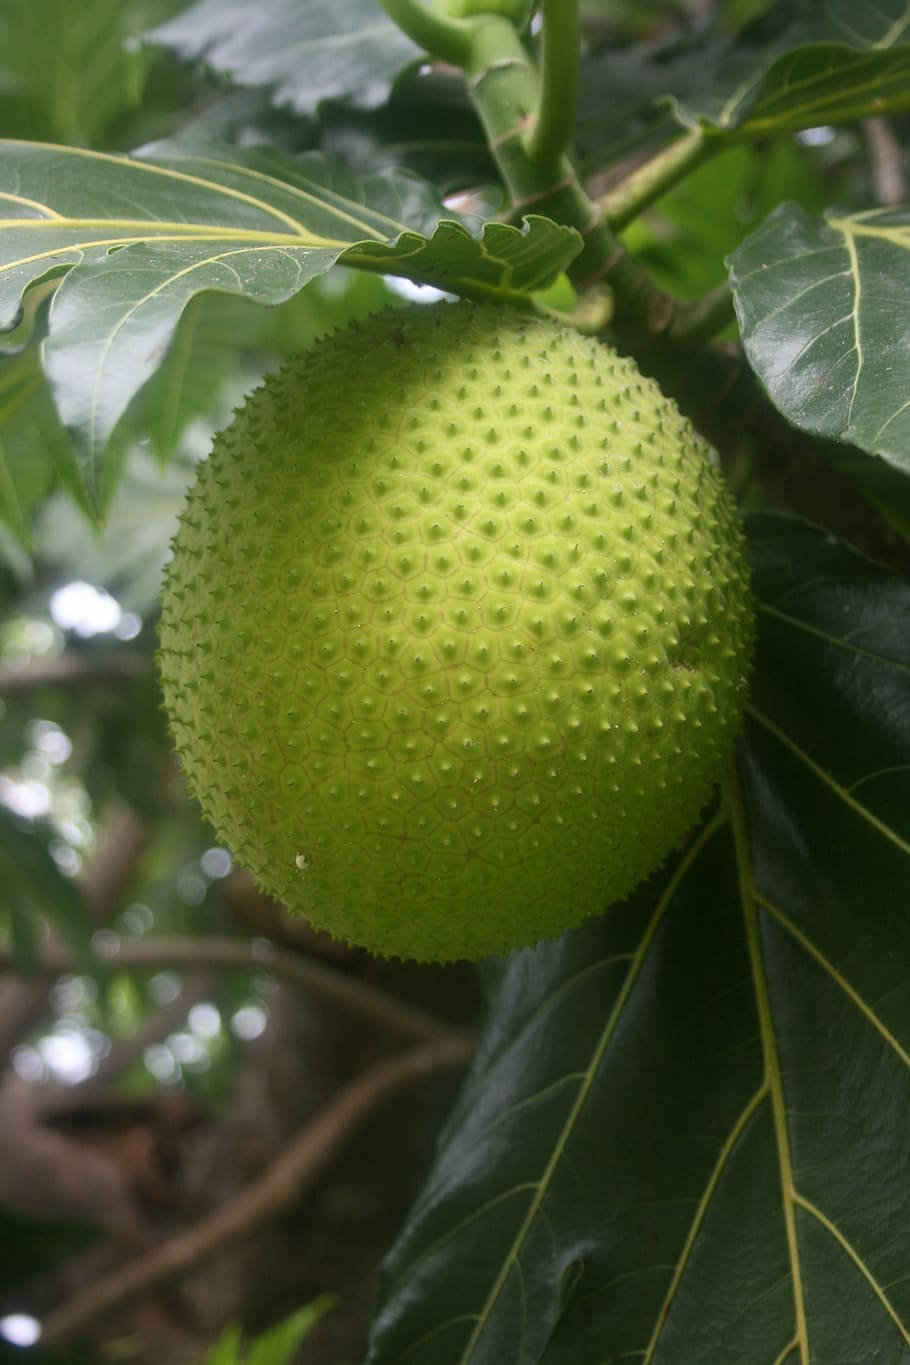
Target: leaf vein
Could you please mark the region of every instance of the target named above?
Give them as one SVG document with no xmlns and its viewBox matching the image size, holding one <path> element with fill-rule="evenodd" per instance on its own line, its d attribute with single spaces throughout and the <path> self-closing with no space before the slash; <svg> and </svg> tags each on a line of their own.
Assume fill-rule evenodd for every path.
<svg viewBox="0 0 910 1365">
<path fill-rule="evenodd" d="M 771 733 L 786 747 L 821 781 L 826 785 L 859 815 L 903 853 L 910 856 L 910 844 L 888 825 L 854 797 L 850 793 L 846 788 L 828 773 L 782 730 L 751 703 L 747 703 L 745 708 L 748 713 Z"/>
<path fill-rule="evenodd" d="M 900 1332 L 905 1345 L 910 1346 L 910 1334 L 882 1287 L 858 1252 L 832 1220 L 808 1200 L 798 1193 L 794 1192 L 794 1202 L 820 1223 L 838 1243 L 861 1273 Z"/>
<path fill-rule="evenodd" d="M 910 1054 L 844 976 L 795 924 L 787 914 L 756 889 L 755 898 L 763 906 L 818 964 L 844 993 L 894 1052 L 905 1067 L 910 1071 Z"/>
<path fill-rule="evenodd" d="M 540 1179 L 536 1193 L 477 1319 L 476 1325 L 460 1359 L 461 1365 L 467 1365 L 501 1293 L 513 1263 L 517 1257 L 543 1204 L 566 1145 L 588 1097 L 601 1061 L 614 1033 L 655 938 L 658 927 L 681 881 L 700 852 L 725 822 L 726 817 L 718 815 L 703 828 L 681 861 L 663 893 L 647 926 L 616 1001 L 594 1049 L 585 1078 Z"/>
</svg>

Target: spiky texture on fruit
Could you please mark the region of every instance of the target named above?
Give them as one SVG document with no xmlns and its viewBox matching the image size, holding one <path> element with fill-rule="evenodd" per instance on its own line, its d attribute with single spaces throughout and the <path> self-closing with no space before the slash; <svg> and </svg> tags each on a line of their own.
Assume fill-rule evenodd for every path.
<svg viewBox="0 0 910 1365">
<path fill-rule="evenodd" d="M 178 532 L 164 592 L 160 663 L 166 706 L 189 783 L 215 828 L 267 890 L 335 935 L 379 953 L 424 959 L 476 958 L 557 935 L 632 890 L 687 833 L 710 795 L 737 725 L 751 641 L 751 606 L 738 519 L 704 445 L 678 411 L 631 361 L 559 324 L 491 306 L 441 304 L 381 315 L 321 342 L 254 392 L 201 466 Z"/>
</svg>

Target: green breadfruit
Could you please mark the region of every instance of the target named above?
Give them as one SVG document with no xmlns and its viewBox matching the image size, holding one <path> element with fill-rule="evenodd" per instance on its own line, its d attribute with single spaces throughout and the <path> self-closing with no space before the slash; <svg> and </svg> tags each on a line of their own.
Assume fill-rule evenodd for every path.
<svg viewBox="0 0 910 1365">
<path fill-rule="evenodd" d="M 711 795 L 737 727 L 752 635 L 752 610 L 738 519 L 706 448 L 672 403 L 629 360 L 565 327 L 518 311 L 461 303 L 384 314 L 323 341 L 252 393 L 200 469 L 178 531 L 164 593 L 159 667 L 176 745 L 192 788 L 213 826 L 268 891 L 334 934 L 379 953 L 424 959 L 476 958 L 554 936 L 632 890 L 680 842 Z"/>
</svg>

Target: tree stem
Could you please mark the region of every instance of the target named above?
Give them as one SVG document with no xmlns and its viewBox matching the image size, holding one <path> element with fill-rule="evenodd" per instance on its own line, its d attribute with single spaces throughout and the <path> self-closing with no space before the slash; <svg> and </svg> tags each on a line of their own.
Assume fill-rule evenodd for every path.
<svg viewBox="0 0 910 1365">
<path fill-rule="evenodd" d="M 696 166 L 721 149 L 720 139 L 708 140 L 701 128 L 692 130 L 676 140 L 625 178 L 617 187 L 598 201 L 599 207 L 609 225 L 616 230 L 622 228 L 674 185 Z"/>
<path fill-rule="evenodd" d="M 534 120 L 524 138 L 524 148 L 529 161 L 541 167 L 556 167 L 571 142 L 575 125 L 578 85 L 579 29 L 578 0 L 543 0 L 542 8 L 540 97 Z"/>
<path fill-rule="evenodd" d="M 433 57 L 463 68 L 469 58 L 475 24 L 470 21 L 449 17 L 429 8 L 420 0 L 378 0 L 384 10 L 403 32 Z"/>
<path fill-rule="evenodd" d="M 460 1070 L 470 1065 L 472 1045 L 460 1037 L 448 1036 L 424 1043 L 376 1062 L 344 1086 L 257 1178 L 194 1225 L 127 1262 L 52 1309 L 42 1323 L 42 1342 L 51 1345 L 82 1331 L 97 1318 L 191 1269 L 292 1206 L 314 1182 L 350 1135 L 382 1103 L 409 1086 L 449 1070 Z"/>
<path fill-rule="evenodd" d="M 425 1041 L 452 1036 L 452 1031 L 444 1022 L 364 981 L 261 939 L 252 941 L 213 935 L 200 939 L 182 935 L 170 937 L 153 937 L 135 942 L 118 940 L 114 945 L 96 950 L 98 958 L 121 969 L 153 969 L 170 968 L 255 970 L 267 973 L 362 1017 L 372 1028 L 381 1027 Z M 43 948 L 38 968 L 44 973 L 57 975 L 77 969 L 72 953 L 57 944 Z M 0 971 L 12 966 L 9 951 L 0 947 Z"/>
</svg>

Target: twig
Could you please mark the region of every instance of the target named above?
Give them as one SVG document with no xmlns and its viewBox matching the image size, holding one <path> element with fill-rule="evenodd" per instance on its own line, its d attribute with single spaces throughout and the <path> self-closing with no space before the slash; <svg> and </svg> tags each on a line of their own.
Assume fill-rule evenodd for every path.
<svg viewBox="0 0 910 1365">
<path fill-rule="evenodd" d="M 122 680 L 135 680 L 145 677 L 149 671 L 149 661 L 143 654 L 133 651 L 95 653 L 70 651 L 57 656 L 47 657 L 34 657 L 21 667 L 0 666 L 0 694 L 13 695 L 44 686 L 72 686 L 101 679 Z"/>
<path fill-rule="evenodd" d="M 288 981 L 364 1017 L 373 1023 L 388 1027 L 410 1038 L 433 1040 L 451 1036 L 451 1028 L 428 1013 L 402 1002 L 375 986 L 281 948 L 264 939 L 248 940 L 214 936 L 202 938 L 178 936 L 156 938 L 135 942 L 103 943 L 94 950 L 99 959 L 122 968 L 160 969 L 164 967 L 219 968 L 261 971 Z M 73 956 L 62 946 L 54 945 L 42 951 L 39 961 L 40 969 L 50 975 L 77 970 Z M 0 950 L 0 967 L 11 965 L 9 950 Z"/>
<path fill-rule="evenodd" d="M 113 803 L 105 815 L 98 849 L 78 879 L 93 922 L 97 926 L 107 924 L 120 907 L 120 897 L 133 875 L 149 839 L 149 831 L 146 823 L 133 808 L 124 802 Z"/>
<path fill-rule="evenodd" d="M 471 1044 L 462 1038 L 448 1037 L 402 1052 L 367 1069 L 330 1102 L 261 1176 L 222 1208 L 184 1232 L 100 1280 L 48 1315 L 42 1326 L 42 1342 L 51 1343 L 70 1337 L 102 1314 L 192 1268 L 209 1255 L 251 1231 L 294 1203 L 329 1161 L 337 1149 L 366 1116 L 396 1091 L 442 1070 L 463 1068 L 470 1061 Z"/>
<path fill-rule="evenodd" d="M 875 193 L 878 202 L 885 207 L 902 203 L 907 197 L 907 185 L 902 148 L 889 121 L 881 117 L 869 117 L 864 122 L 864 129 L 869 147 Z"/>
</svg>

